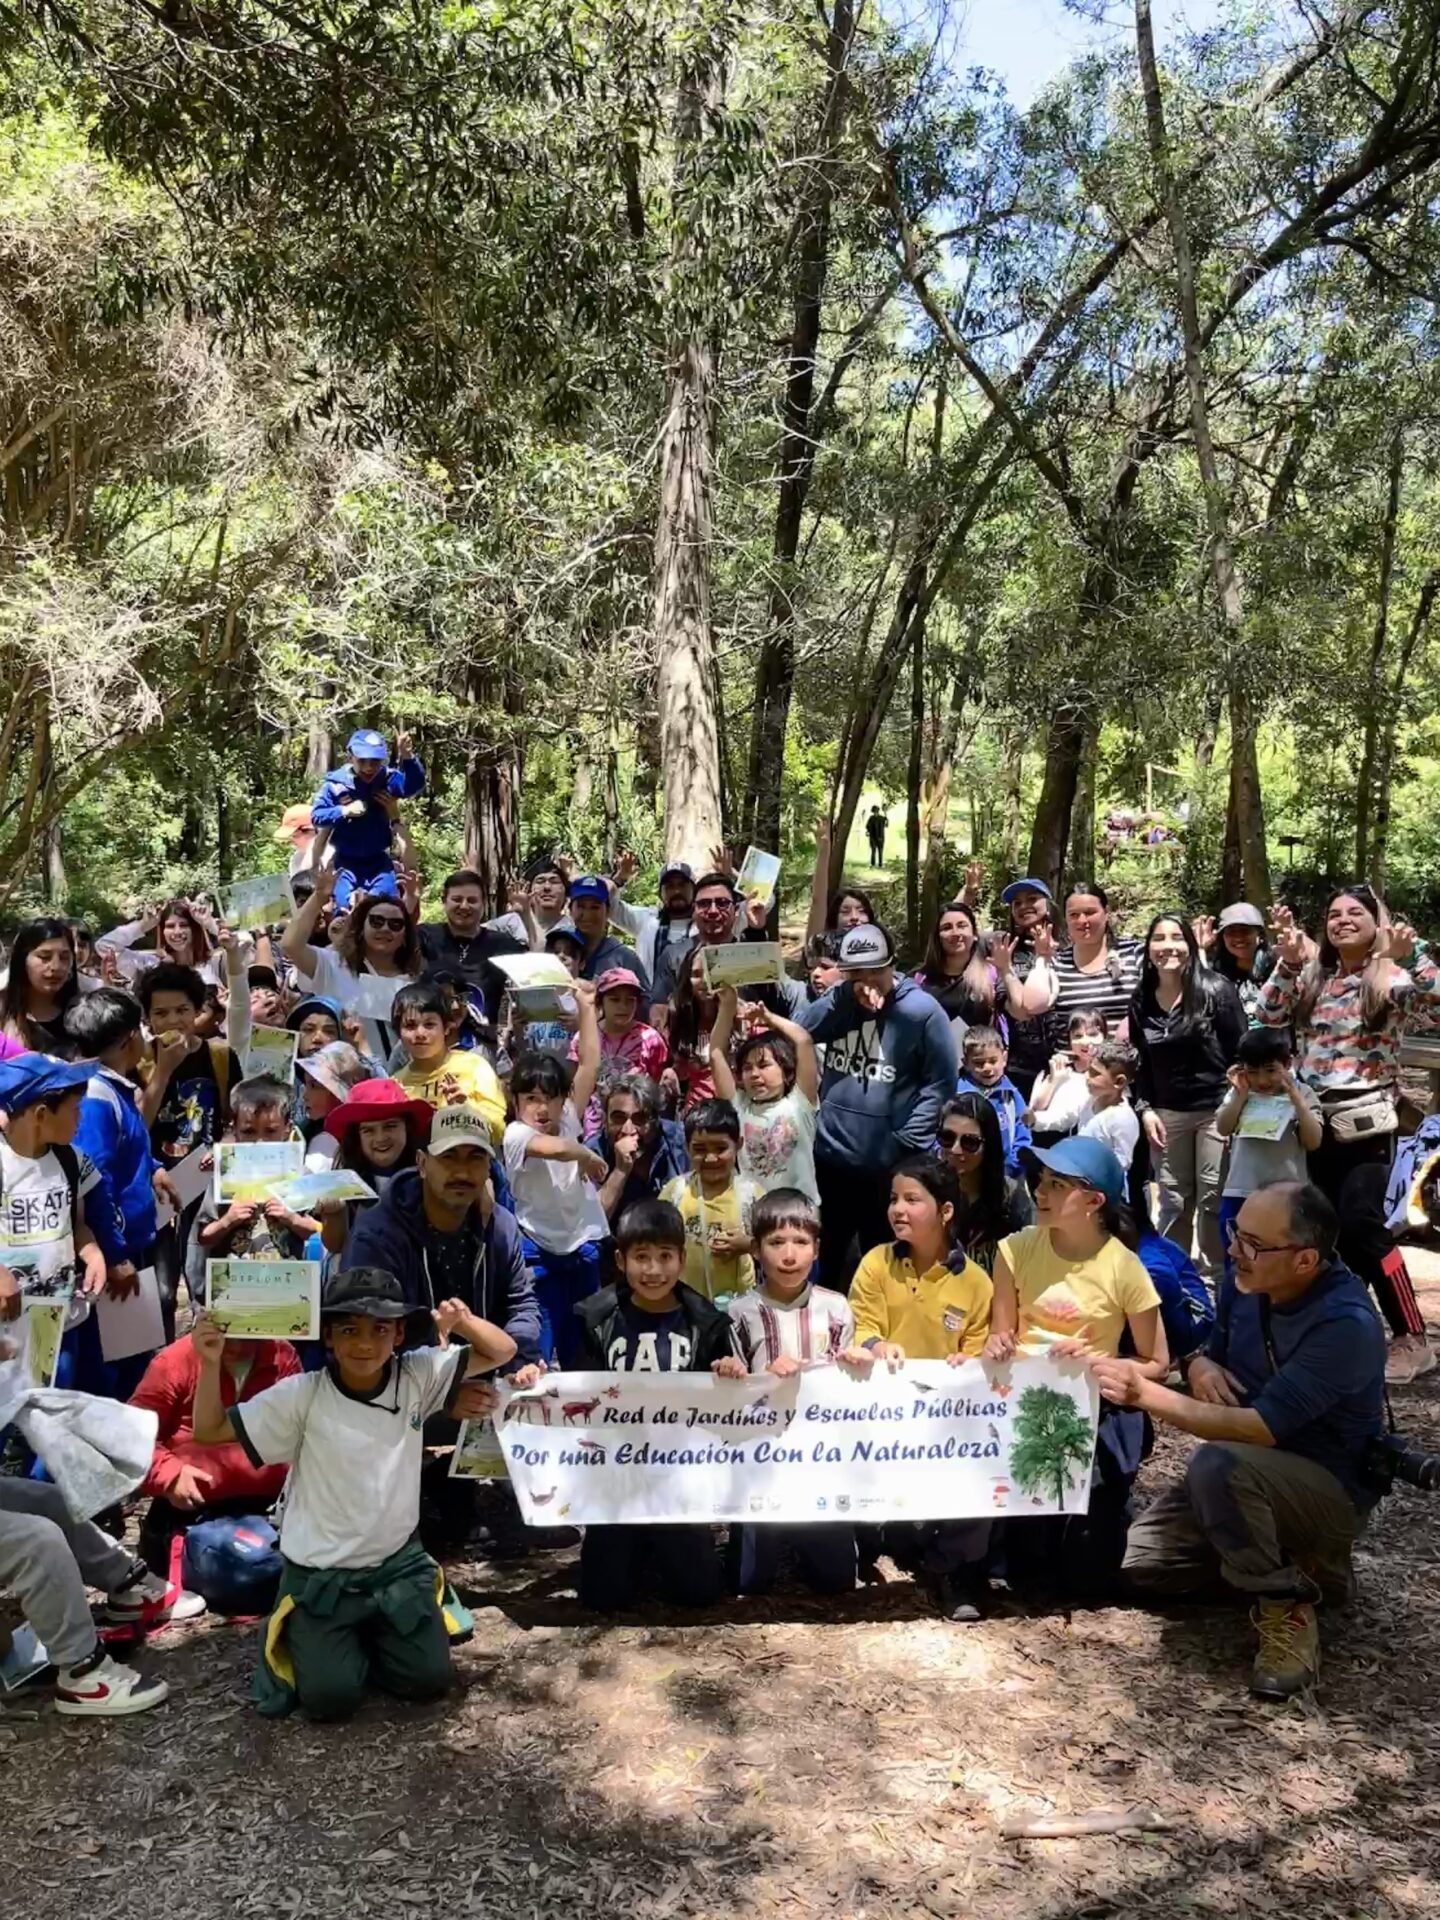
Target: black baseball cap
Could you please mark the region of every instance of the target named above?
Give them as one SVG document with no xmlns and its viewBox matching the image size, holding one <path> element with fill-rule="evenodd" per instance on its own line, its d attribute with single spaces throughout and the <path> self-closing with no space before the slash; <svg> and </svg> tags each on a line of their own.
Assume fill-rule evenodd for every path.
<svg viewBox="0 0 1440 1920">
<path fill-rule="evenodd" d="M 381 1320 L 399 1320 L 406 1317 L 408 1310 L 398 1278 L 388 1271 L 373 1267 L 361 1267 L 341 1271 L 330 1276 L 323 1285 L 321 1311 L 324 1317 L 346 1314 L 362 1315 Z"/>
</svg>

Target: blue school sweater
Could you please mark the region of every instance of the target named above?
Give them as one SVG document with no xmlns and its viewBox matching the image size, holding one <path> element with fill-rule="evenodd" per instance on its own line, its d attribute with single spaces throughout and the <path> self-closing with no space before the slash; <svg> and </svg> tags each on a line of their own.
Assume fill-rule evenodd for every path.
<svg viewBox="0 0 1440 1920">
<path fill-rule="evenodd" d="M 1019 1156 L 1021 1150 L 1032 1145 L 1032 1134 L 1023 1117 L 1027 1102 L 1006 1075 L 990 1089 L 982 1088 L 962 1072 L 958 1080 L 957 1091 L 978 1093 L 985 1097 L 996 1112 L 1000 1124 L 1007 1176 L 1018 1177 L 1021 1171 Z"/>
<path fill-rule="evenodd" d="M 98 1066 L 85 1090 L 73 1146 L 91 1160 L 99 1177 L 99 1189 L 87 1198 L 84 1215 L 109 1265 L 136 1262 L 155 1239 L 157 1230 L 156 1204 L 151 1181 L 158 1163 L 151 1150 L 149 1133 L 139 1111 L 133 1085 L 109 1069 Z"/>
</svg>

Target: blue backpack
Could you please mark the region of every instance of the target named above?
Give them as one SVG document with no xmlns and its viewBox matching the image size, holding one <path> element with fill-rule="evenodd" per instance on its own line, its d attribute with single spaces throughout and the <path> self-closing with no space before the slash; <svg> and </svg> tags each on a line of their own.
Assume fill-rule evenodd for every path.
<svg viewBox="0 0 1440 1920">
<path fill-rule="evenodd" d="M 256 1515 L 218 1517 L 197 1522 L 186 1532 L 182 1566 L 183 1587 L 202 1595 L 212 1613 L 234 1616 L 266 1616 L 275 1606 L 282 1571 L 277 1532 L 267 1519 Z"/>
<path fill-rule="evenodd" d="M 1177 1245 L 1152 1231 L 1143 1232 L 1137 1252 L 1160 1298 L 1160 1313 L 1171 1361 L 1180 1360 L 1206 1343 L 1215 1323 L 1215 1309 L 1208 1290 L 1196 1267 Z"/>
</svg>

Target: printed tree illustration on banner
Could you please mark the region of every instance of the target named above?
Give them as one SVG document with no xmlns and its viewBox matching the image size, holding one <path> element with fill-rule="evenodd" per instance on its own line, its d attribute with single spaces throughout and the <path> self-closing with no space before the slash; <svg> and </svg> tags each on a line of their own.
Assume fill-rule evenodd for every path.
<svg viewBox="0 0 1440 1920">
<path fill-rule="evenodd" d="M 1089 1468 L 1094 1443 L 1091 1425 L 1067 1395 L 1046 1387 L 1029 1387 L 1020 1395 L 1014 1417 L 1009 1462 L 1010 1474 L 1023 1492 L 1049 1495 L 1061 1505 L 1073 1477 Z"/>
</svg>

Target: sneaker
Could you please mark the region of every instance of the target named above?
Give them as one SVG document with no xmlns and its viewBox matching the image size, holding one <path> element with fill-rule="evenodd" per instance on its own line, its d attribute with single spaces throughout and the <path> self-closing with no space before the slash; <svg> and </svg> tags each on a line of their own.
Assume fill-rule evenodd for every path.
<svg viewBox="0 0 1440 1920">
<path fill-rule="evenodd" d="M 196 1618 L 207 1611 L 206 1603 L 202 1597 L 146 1569 L 142 1569 L 131 1581 L 108 1595 L 104 1606 L 104 1616 L 107 1621 L 120 1626 L 132 1626 L 144 1631 L 163 1624 Z"/>
<path fill-rule="evenodd" d="M 1318 1680 L 1320 1661 L 1318 1629 L 1315 1608 L 1306 1602 L 1284 1601 L 1261 1601 L 1250 1614 L 1259 1642 L 1250 1678 L 1250 1691 L 1260 1698 L 1284 1700 L 1313 1686 Z"/>
<path fill-rule="evenodd" d="M 1426 1335 L 1399 1335 L 1390 1344 L 1386 1354 L 1385 1373 L 1386 1383 L 1391 1386 L 1408 1386 L 1436 1368 L 1437 1357 Z"/>
<path fill-rule="evenodd" d="M 168 1696 L 168 1685 L 163 1681 L 147 1681 L 141 1674 L 101 1653 L 97 1658 L 77 1668 L 61 1669 L 55 1688 L 57 1713 L 76 1716 L 113 1717 L 142 1712 L 163 1702 Z"/>
</svg>

